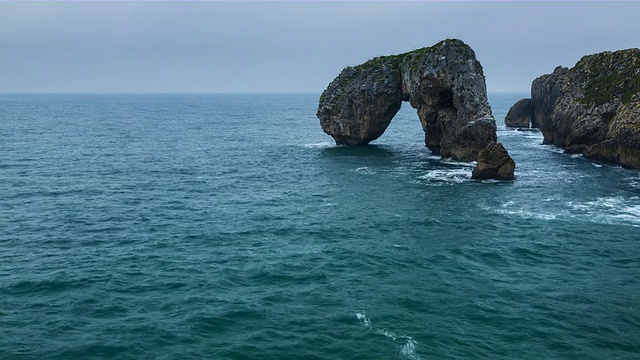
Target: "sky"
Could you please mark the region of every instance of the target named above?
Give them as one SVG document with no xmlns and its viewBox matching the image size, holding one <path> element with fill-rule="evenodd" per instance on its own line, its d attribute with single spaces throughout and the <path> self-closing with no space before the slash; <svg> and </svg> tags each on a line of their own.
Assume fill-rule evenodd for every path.
<svg viewBox="0 0 640 360">
<path fill-rule="evenodd" d="M 376 56 L 396 54 L 431 45 L 445 38 L 459 38 L 471 46 L 484 69 L 489 92 L 528 92 L 533 79 L 554 69 L 557 65 L 572 66 L 584 55 L 640 46 L 640 2 L 537 2 L 189 2 L 120 2 L 102 3 L 72 2 L 34 3 L 0 2 L 0 93 L 320 93 L 345 66 L 356 65 Z"/>
</svg>

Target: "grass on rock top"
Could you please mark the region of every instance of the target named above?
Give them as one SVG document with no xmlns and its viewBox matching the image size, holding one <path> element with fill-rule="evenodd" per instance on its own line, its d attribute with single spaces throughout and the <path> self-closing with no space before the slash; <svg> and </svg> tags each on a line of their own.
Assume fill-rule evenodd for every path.
<svg viewBox="0 0 640 360">
<path fill-rule="evenodd" d="M 410 71 L 417 72 L 422 62 L 423 57 L 428 53 L 436 50 L 446 45 L 454 46 L 458 50 L 469 47 L 464 42 L 458 39 L 446 39 L 432 46 L 418 49 L 395 55 L 378 56 L 363 63 L 352 67 L 357 71 L 354 75 L 341 79 L 337 77 L 334 81 L 340 79 L 339 88 L 344 90 L 349 83 L 356 79 L 364 73 L 369 76 L 377 71 L 382 70 L 400 71 L 400 67 L 405 60 L 410 57 L 411 64 L 408 64 Z M 338 99 L 342 99 L 344 95 L 344 91 L 338 91 Z M 326 91 L 320 95 L 320 102 L 324 101 Z M 384 73 L 380 73 L 375 76 L 384 77 Z M 379 80 L 377 78 L 373 80 Z"/>
<path fill-rule="evenodd" d="M 354 66 L 355 69 L 359 71 L 369 70 L 373 69 L 374 71 L 382 68 L 385 64 L 393 68 L 399 68 L 402 63 L 408 56 L 412 56 L 414 61 L 422 59 L 424 55 L 437 49 L 445 45 L 445 43 L 452 43 L 458 46 L 467 46 L 465 43 L 457 39 L 448 39 L 439 42 L 435 45 L 414 50 L 396 55 L 380 56 L 374 58 L 360 65 Z"/>
<path fill-rule="evenodd" d="M 583 89 L 583 97 L 580 102 L 584 105 L 588 105 L 592 104 L 599 106 L 619 96 L 621 101 L 624 105 L 638 99 L 637 95 L 640 91 L 640 50 L 636 49 L 625 50 L 617 51 L 613 53 L 609 52 L 593 55 L 583 57 L 570 72 L 573 81 L 579 80 L 581 76 L 588 76 Z"/>
</svg>

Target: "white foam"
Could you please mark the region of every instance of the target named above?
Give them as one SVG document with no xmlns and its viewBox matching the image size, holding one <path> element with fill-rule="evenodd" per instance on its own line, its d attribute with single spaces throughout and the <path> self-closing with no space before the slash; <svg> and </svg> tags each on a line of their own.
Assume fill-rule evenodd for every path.
<svg viewBox="0 0 640 360">
<path fill-rule="evenodd" d="M 365 327 L 376 334 L 381 335 L 392 340 L 395 343 L 400 342 L 398 350 L 399 354 L 406 357 L 411 360 L 420 360 L 421 358 L 416 352 L 416 348 L 419 343 L 410 336 L 406 335 L 398 335 L 386 329 L 378 329 L 372 326 L 370 319 L 366 316 L 364 312 L 359 312 L 355 314 L 356 317 L 363 325 Z"/>
<path fill-rule="evenodd" d="M 352 171 L 355 172 L 365 174 L 374 174 L 377 172 L 369 167 L 365 166 L 366 167 L 361 167 L 353 169 Z"/>
<path fill-rule="evenodd" d="M 637 227 L 640 227 L 640 197 L 636 196 L 631 197 L 615 196 L 598 197 L 594 200 L 579 202 L 570 202 L 560 203 L 560 208 L 555 208 L 552 213 L 545 208 L 536 207 L 538 208 L 525 207 L 519 206 L 515 201 L 507 201 L 502 203 L 497 207 L 483 206 L 483 209 L 494 213 L 523 218 L 527 219 L 580 221 L 603 224 L 625 225 Z M 553 197 L 549 197 L 541 200 L 546 202 L 553 201 L 558 201 L 558 199 Z"/>
<path fill-rule="evenodd" d="M 603 166 L 602 164 L 592 163 L 593 166 L 599 168 Z"/>
<path fill-rule="evenodd" d="M 557 218 L 557 214 L 548 213 L 536 211 L 534 209 L 530 209 L 518 207 L 514 201 L 507 201 L 500 204 L 500 208 L 496 208 L 484 207 L 485 209 L 493 212 L 499 214 L 512 216 L 516 216 L 522 218 L 529 219 L 550 220 L 554 220 Z"/>
<path fill-rule="evenodd" d="M 314 149 L 318 148 L 320 149 L 334 147 L 336 146 L 335 143 L 327 142 L 323 142 L 311 144 L 304 144 L 303 147 L 308 148 L 314 148 Z"/>
<path fill-rule="evenodd" d="M 553 145 L 548 145 L 544 144 L 546 145 L 542 145 L 544 149 L 548 150 L 548 151 L 561 154 L 564 154 L 564 150 L 561 148 L 557 147 Z"/>
<path fill-rule="evenodd" d="M 519 217 L 529 219 L 550 220 L 554 220 L 558 217 L 556 214 L 536 212 L 536 211 L 524 209 L 500 209 L 495 211 L 495 213 L 506 215 L 511 215 Z"/>
<path fill-rule="evenodd" d="M 640 198 L 636 197 L 626 198 L 619 196 L 614 197 L 599 197 L 592 201 L 577 203 L 569 202 L 568 204 L 572 210 L 572 216 L 579 216 L 593 222 L 609 224 L 625 224 L 635 226 L 640 226 Z"/>
<path fill-rule="evenodd" d="M 473 167 L 476 165 L 476 161 L 466 162 L 454 160 L 453 158 L 444 158 L 438 155 L 430 155 L 425 157 L 430 160 L 435 160 L 440 163 L 443 164 L 459 166 Z"/>
<path fill-rule="evenodd" d="M 370 320 L 367 318 L 364 312 L 360 313 L 356 313 L 355 315 L 358 320 L 362 322 L 365 327 L 370 328 L 371 326 Z"/>
<path fill-rule="evenodd" d="M 400 355 L 406 356 L 408 358 L 412 360 L 417 360 L 421 359 L 416 353 L 416 347 L 417 343 L 415 340 L 411 339 L 407 339 L 407 340 L 406 344 L 402 345 L 400 348 Z"/>
<path fill-rule="evenodd" d="M 451 165 L 461 166 L 468 167 L 475 167 L 476 163 L 477 162 L 464 162 L 456 161 L 450 158 L 446 158 L 441 160 L 441 163 Z"/>
<path fill-rule="evenodd" d="M 469 181 L 471 176 L 470 172 L 468 168 L 454 168 L 450 169 L 433 169 L 422 175 L 418 176 L 418 179 L 424 180 L 441 185 L 446 184 L 454 184 L 463 183 Z"/>
<path fill-rule="evenodd" d="M 632 187 L 636 189 L 640 189 L 640 180 L 634 180 L 629 183 L 631 187 Z"/>
</svg>

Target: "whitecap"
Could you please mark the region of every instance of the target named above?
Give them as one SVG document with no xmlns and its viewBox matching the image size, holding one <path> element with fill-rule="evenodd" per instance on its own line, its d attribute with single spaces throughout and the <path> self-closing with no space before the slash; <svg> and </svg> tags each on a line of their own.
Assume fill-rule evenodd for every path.
<svg viewBox="0 0 640 360">
<path fill-rule="evenodd" d="M 370 320 L 367 318 L 364 312 L 360 313 L 356 313 L 355 315 L 356 317 L 365 327 L 370 328 L 371 326 Z"/>
<path fill-rule="evenodd" d="M 333 147 L 337 146 L 333 143 L 325 141 L 326 142 L 322 142 L 310 144 L 303 144 L 302 146 L 306 148 L 321 149 Z"/>
<path fill-rule="evenodd" d="M 475 167 L 476 163 L 477 162 L 466 162 L 456 161 L 450 158 L 445 158 L 447 159 L 442 159 L 441 162 L 442 164 L 453 165 L 469 167 Z"/>
<path fill-rule="evenodd" d="M 457 184 L 466 182 L 470 180 L 470 172 L 468 168 L 454 168 L 450 169 L 435 169 L 429 170 L 425 174 L 418 176 L 418 179 L 425 180 L 435 185 L 453 184 Z"/>
<path fill-rule="evenodd" d="M 565 154 L 563 149 L 555 146 L 553 145 L 549 145 L 543 144 L 545 145 L 542 145 L 544 149 L 548 150 L 548 151 L 561 154 Z"/>
<path fill-rule="evenodd" d="M 538 212 L 532 210 L 522 209 L 501 209 L 494 212 L 496 213 L 506 215 L 516 216 L 522 218 L 530 219 L 549 220 L 553 220 L 557 219 L 557 214 Z"/>
<path fill-rule="evenodd" d="M 359 167 L 352 170 L 353 171 L 358 173 L 367 174 L 374 174 L 377 172 L 369 167 L 365 166 L 363 167 Z"/>
<path fill-rule="evenodd" d="M 633 180 L 628 184 L 632 187 L 636 189 L 640 189 L 640 180 Z"/>
<path fill-rule="evenodd" d="M 400 342 L 398 350 L 399 354 L 406 357 L 411 360 L 419 360 L 422 358 L 417 354 L 416 350 L 418 342 L 408 335 L 398 335 L 385 328 L 381 329 L 373 327 L 370 320 L 363 311 L 355 314 L 356 317 L 364 327 L 376 334 L 381 335 L 392 340 L 395 343 Z"/>
<path fill-rule="evenodd" d="M 407 339 L 407 340 L 406 344 L 402 345 L 400 348 L 400 355 L 406 356 L 408 358 L 412 360 L 417 360 L 421 358 L 416 354 L 416 347 L 417 343 L 415 340 L 411 339 Z"/>
<path fill-rule="evenodd" d="M 572 210 L 572 217 L 579 216 L 586 219 L 591 222 L 610 224 L 625 224 L 635 226 L 640 226 L 640 198 L 636 197 L 627 198 L 620 196 L 612 197 L 599 197 L 592 201 L 581 202 L 577 203 L 569 202 L 568 205 Z"/>
<path fill-rule="evenodd" d="M 514 216 L 527 219 L 549 220 L 553 220 L 557 219 L 558 215 L 553 213 L 537 211 L 533 209 L 523 208 L 517 206 L 515 201 L 510 200 L 505 202 L 501 203 L 499 208 L 488 207 L 488 206 L 483 207 L 484 209 L 492 212 L 498 214 L 510 216 Z"/>
</svg>

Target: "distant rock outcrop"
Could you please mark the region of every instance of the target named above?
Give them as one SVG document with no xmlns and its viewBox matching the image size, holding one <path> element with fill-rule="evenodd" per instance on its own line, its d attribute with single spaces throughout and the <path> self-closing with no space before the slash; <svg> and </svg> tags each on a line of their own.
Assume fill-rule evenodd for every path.
<svg viewBox="0 0 640 360">
<path fill-rule="evenodd" d="M 492 142 L 479 153 L 476 167 L 472 170 L 472 179 L 487 179 L 510 180 L 514 179 L 515 163 L 501 143 L 496 142 Z"/>
<path fill-rule="evenodd" d="M 640 49 L 629 49 L 613 52 L 604 52 L 583 57 L 572 69 L 557 67 L 552 74 L 544 75 L 533 81 L 531 90 L 533 110 L 533 118 L 544 136 L 544 143 L 563 147 L 568 153 L 582 153 L 586 158 L 613 163 L 632 168 L 640 168 Z"/>
<path fill-rule="evenodd" d="M 416 50 L 399 55 L 377 57 L 357 66 L 345 68 L 328 86 L 321 96 L 317 113 L 323 130 L 334 138 L 337 144 L 350 145 L 364 145 L 381 136 L 401 106 L 402 101 L 409 101 L 412 107 L 416 109 L 425 134 L 425 144 L 433 153 L 463 161 L 476 160 L 479 152 L 496 139 L 496 125 L 487 99 L 486 88 L 483 70 L 472 49 L 460 40 L 449 39 L 430 47 Z"/>
<path fill-rule="evenodd" d="M 510 109 L 507 114 L 505 118 L 505 124 L 507 127 L 524 128 L 529 128 L 530 126 L 532 114 L 532 108 L 531 99 L 522 99 L 515 103 Z"/>
</svg>

